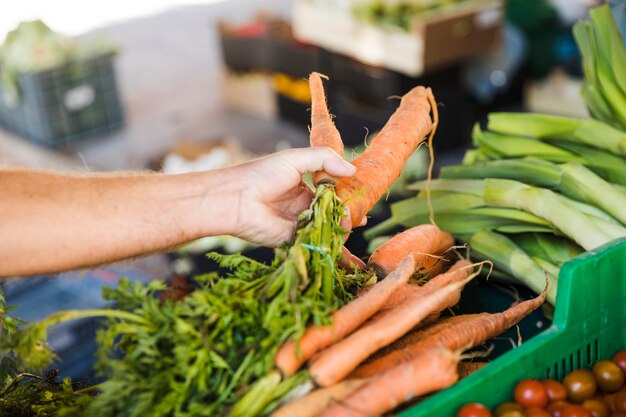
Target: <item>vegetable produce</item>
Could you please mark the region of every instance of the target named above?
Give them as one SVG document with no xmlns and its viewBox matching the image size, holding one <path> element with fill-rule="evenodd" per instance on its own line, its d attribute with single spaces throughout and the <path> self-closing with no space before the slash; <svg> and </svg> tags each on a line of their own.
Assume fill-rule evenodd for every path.
<svg viewBox="0 0 626 417">
<path fill-rule="evenodd" d="M 561 383 L 554 380 L 541 380 L 527 379 L 519 382 L 514 390 L 515 403 L 507 402 L 495 407 L 495 416 L 505 416 L 509 413 L 519 412 L 521 416 L 571 416 L 605 417 L 619 415 L 616 413 L 626 410 L 626 391 L 624 387 L 624 373 L 614 360 L 600 360 L 592 366 L 592 371 L 585 369 L 576 369 L 567 374 Z M 626 351 L 619 351 L 613 357 L 618 359 L 626 355 Z M 457 412 L 457 417 L 461 415 L 462 408 Z"/>
<path fill-rule="evenodd" d="M 488 408 L 483 405 L 479 403 L 471 403 L 464 406 L 460 409 L 458 413 L 458 417 L 491 417 L 492 415 Z"/>
<path fill-rule="evenodd" d="M 430 10 L 434 10 L 455 3 L 460 3 L 467 0 L 423 0 L 418 2 L 403 0 L 399 1 L 381 0 L 355 1 L 352 12 L 358 19 L 371 24 L 398 29 L 411 30 L 413 26 L 413 22 L 424 13 Z"/>
<path fill-rule="evenodd" d="M 592 372 L 586 369 L 578 369 L 571 372 L 564 378 L 563 383 L 566 389 L 568 400 L 575 403 L 581 403 L 588 399 L 592 398 L 595 394 L 597 388 L 596 381 Z"/>
<path fill-rule="evenodd" d="M 625 78 L 626 56 L 621 35 L 608 6 L 593 8 L 590 13 L 591 22 L 578 22 L 574 28 L 574 34 L 583 58 L 583 69 L 585 77 L 582 93 L 588 108 L 593 117 L 613 126 L 626 130 L 626 83 Z"/>
<path fill-rule="evenodd" d="M 336 194 L 349 210 L 353 228 L 359 225 L 367 213 L 376 203 L 399 176 L 407 160 L 413 152 L 427 135 L 431 154 L 431 165 L 429 169 L 429 178 L 434 160 L 432 156 L 432 140 L 438 121 L 436 106 L 431 90 L 421 87 L 415 87 L 402 97 L 399 107 L 364 152 L 351 162 L 357 169 L 355 176 L 336 179 Z M 429 116 L 431 109 L 433 113 L 433 122 Z"/>
<path fill-rule="evenodd" d="M 325 95 L 323 87 L 321 74 L 314 72 L 309 76 L 309 83 L 311 94 L 311 119 L 310 142 L 311 147 L 328 147 L 335 151 L 339 156 L 344 157 L 344 146 L 339 133 L 333 122 L 327 107 Z M 321 180 L 329 177 L 323 172 L 314 173 L 314 185 L 318 185 Z"/>
<path fill-rule="evenodd" d="M 596 363 L 592 369 L 598 388 L 599 389 L 605 392 L 616 392 L 624 386 L 624 374 L 620 367 L 615 363 L 609 360 L 605 360 Z"/>
<path fill-rule="evenodd" d="M 530 379 L 528 380 L 524 380 L 517 384 L 514 391 L 514 397 L 516 402 L 523 407 L 537 407 L 541 408 L 545 407 L 548 403 L 549 398 L 545 386 L 537 380 Z"/>
<path fill-rule="evenodd" d="M 436 226 L 428 224 L 422 224 L 404 231 L 395 236 L 384 244 L 379 247 L 373 252 L 368 261 L 368 266 L 374 269 L 378 277 L 383 277 L 393 270 L 400 260 L 402 255 L 408 251 L 421 254 L 418 259 L 419 265 L 415 265 L 424 273 L 432 272 L 431 270 L 437 264 L 441 264 L 440 259 L 433 255 L 441 255 L 454 244 L 454 239 L 449 233 L 443 232 Z"/>
</svg>

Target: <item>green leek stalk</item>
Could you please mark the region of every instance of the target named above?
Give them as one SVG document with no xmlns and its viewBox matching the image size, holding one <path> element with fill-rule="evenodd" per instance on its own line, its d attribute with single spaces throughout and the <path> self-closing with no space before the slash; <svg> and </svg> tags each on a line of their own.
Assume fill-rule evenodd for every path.
<svg viewBox="0 0 626 417">
<path fill-rule="evenodd" d="M 485 200 L 487 204 L 497 207 L 505 207 L 521 209 L 534 214 L 548 221 L 564 234 L 573 240 L 586 250 L 590 250 L 609 242 L 618 236 L 626 236 L 626 229 L 618 225 L 607 226 L 606 221 L 584 213 L 579 210 L 576 205 L 560 197 L 552 191 L 527 185 L 517 181 L 498 179 L 486 179 L 485 184 Z"/>
<path fill-rule="evenodd" d="M 471 235 L 477 231 L 487 229 L 510 233 L 529 232 L 538 232 L 553 233 L 554 229 L 548 222 L 532 214 L 517 209 L 486 207 L 481 191 L 477 189 L 473 191 L 481 195 L 475 195 L 467 193 L 439 193 L 435 191 L 432 194 L 431 202 L 435 215 L 436 222 L 439 227 L 457 236 L 466 235 Z M 400 201 L 391 205 L 391 214 L 390 218 L 364 232 L 366 239 L 370 240 L 376 237 L 389 234 L 399 226 L 408 227 L 429 222 L 429 209 L 424 194 L 416 197 Z"/>
<path fill-rule="evenodd" d="M 570 163 L 558 165 L 544 161 L 531 159 L 513 159 L 509 160 L 501 160 L 478 163 L 471 166 L 455 166 L 442 168 L 441 178 L 469 178 L 474 179 L 497 178 L 517 180 L 530 185 L 556 189 L 567 196 L 600 208 L 618 220 L 621 224 L 626 225 L 626 195 L 609 183 L 582 165 L 575 163 Z M 611 221 L 611 218 L 606 218 L 596 211 L 594 214 Z"/>
<path fill-rule="evenodd" d="M 472 250 L 472 254 L 481 259 L 491 260 L 496 268 L 511 275 L 534 291 L 538 293 L 542 292 L 545 287 L 547 279 L 548 287 L 547 301 L 551 304 L 555 304 L 558 276 L 552 274 L 554 267 L 549 271 L 545 270 L 541 267 L 519 247 L 511 240 L 503 235 L 493 232 L 484 230 L 476 233 L 472 236 L 469 243 Z"/>
<path fill-rule="evenodd" d="M 552 143 L 573 153 L 584 159 L 584 165 L 608 182 L 620 184 L 626 186 L 626 158 L 619 156 L 591 147 L 570 142 L 560 141 Z"/>
<path fill-rule="evenodd" d="M 501 134 L 487 131 L 483 131 L 476 125 L 473 130 L 472 136 L 475 145 L 489 153 L 497 155 L 500 158 L 521 158 L 531 156 L 539 158 L 547 161 L 559 163 L 564 162 L 579 162 L 583 163 L 584 159 L 571 152 L 559 147 L 533 139 Z"/>
<path fill-rule="evenodd" d="M 585 145 L 608 151 L 617 155 L 626 155 L 626 133 L 600 121 L 592 119 L 584 120 L 533 113 L 491 113 L 488 118 L 488 129 L 502 136 L 506 135 L 528 137 L 544 141 L 561 140 Z"/>
<path fill-rule="evenodd" d="M 430 186 L 431 190 L 454 192 L 469 191 L 475 193 L 474 197 L 479 197 L 482 189 L 482 197 L 487 206 L 514 209 L 525 211 L 543 219 L 587 250 L 592 249 L 618 237 L 626 236 L 626 229 L 601 210 L 596 207 L 573 200 L 549 190 L 530 186 L 521 182 L 506 179 L 464 180 L 454 180 L 438 179 L 431 182 Z M 412 185 L 414 189 L 425 189 L 427 184 L 423 181 Z M 435 208 L 435 219 L 441 217 Z"/>
<path fill-rule="evenodd" d="M 560 236 L 552 235 L 545 233 L 521 233 L 510 237 L 517 245 L 534 259 L 539 258 L 544 260 L 558 267 L 562 266 L 566 262 L 585 251 L 582 248 L 566 238 Z"/>
</svg>

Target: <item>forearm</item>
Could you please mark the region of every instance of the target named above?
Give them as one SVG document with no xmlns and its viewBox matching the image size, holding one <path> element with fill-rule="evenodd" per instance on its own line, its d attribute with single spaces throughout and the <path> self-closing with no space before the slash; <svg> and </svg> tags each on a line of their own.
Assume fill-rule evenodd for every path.
<svg viewBox="0 0 626 417">
<path fill-rule="evenodd" d="M 0 276 L 33 274 L 58 271 L 100 264 L 167 249 L 206 235 L 229 233 L 230 224 L 224 221 L 224 210 L 228 209 L 228 182 L 223 171 L 170 176 L 155 174 L 134 174 L 69 176 L 43 172 L 15 171 L 0 171 Z"/>
</svg>

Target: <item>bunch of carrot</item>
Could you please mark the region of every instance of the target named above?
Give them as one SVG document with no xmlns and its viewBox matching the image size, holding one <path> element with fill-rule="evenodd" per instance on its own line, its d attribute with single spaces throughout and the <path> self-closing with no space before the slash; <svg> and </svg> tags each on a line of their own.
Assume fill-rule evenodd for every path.
<svg viewBox="0 0 626 417">
<path fill-rule="evenodd" d="M 284 376 L 294 375 L 306 365 L 309 386 L 320 387 L 305 395 L 286 403 L 273 413 L 272 417 L 307 416 L 374 416 L 381 415 L 412 399 L 450 386 L 459 379 L 459 363 L 464 351 L 478 346 L 514 325 L 544 302 L 546 295 L 545 290 L 535 299 L 520 303 L 501 313 L 495 314 L 486 313 L 440 318 L 442 312 L 458 303 L 464 285 L 478 275 L 485 263 L 475 264 L 461 258 L 445 271 L 447 257 L 454 248 L 454 237 L 431 224 L 422 224 L 398 234 L 377 249 L 369 259 L 366 271 L 380 278 L 377 283 L 362 290 L 358 297 L 333 313 L 331 325 L 311 325 L 298 340 L 289 340 L 277 350 L 274 363 Z M 356 177 L 335 180 L 322 173 L 315 174 L 314 183 L 332 183 L 350 211 L 353 226 L 358 225 L 367 211 L 399 174 L 404 162 L 429 130 L 423 128 L 430 125 L 429 109 L 434 109 L 431 91 L 418 87 L 403 97 L 399 108 L 365 153 L 353 163 L 358 167 Z M 343 143 L 326 107 L 320 74 L 313 73 L 310 78 L 312 97 L 312 115 L 311 146 L 329 146 L 343 156 Z M 415 283 L 416 276 L 423 285 Z"/>
<path fill-rule="evenodd" d="M 308 377 L 318 388 L 307 395 L 287 403 L 273 413 L 272 417 L 309 416 L 337 417 L 341 416 L 368 417 L 381 415 L 416 397 L 445 388 L 455 383 L 459 377 L 460 360 L 464 351 L 479 346 L 514 325 L 544 302 L 546 290 L 534 299 L 522 302 L 501 313 L 494 314 L 484 313 L 439 318 L 440 313 L 456 304 L 466 283 L 477 275 L 482 264 L 473 264 L 462 258 L 445 272 L 430 277 L 422 286 L 409 281 L 416 271 L 432 258 L 426 252 L 404 251 L 405 256 L 387 276 L 345 306 L 334 313 L 332 324 L 327 326 L 311 326 L 300 340 L 287 342 L 276 352 L 275 365 L 286 375 L 292 375 L 308 361 Z M 429 253 L 444 253 L 453 243 L 452 236 L 432 225 L 421 225 L 403 232 L 379 248 L 380 253 L 403 246 L 410 248 L 422 245 Z M 372 265 L 379 255 L 375 252 L 367 264 Z"/>
</svg>

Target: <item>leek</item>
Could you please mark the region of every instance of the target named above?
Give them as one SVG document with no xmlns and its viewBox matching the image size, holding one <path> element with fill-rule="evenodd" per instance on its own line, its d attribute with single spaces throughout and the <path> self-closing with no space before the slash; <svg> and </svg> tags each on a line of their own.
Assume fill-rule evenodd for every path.
<svg viewBox="0 0 626 417">
<path fill-rule="evenodd" d="M 548 290 L 547 299 L 549 303 L 554 304 L 556 298 L 557 282 L 558 277 L 543 269 L 529 256 L 511 240 L 500 234 L 484 230 L 476 233 L 472 236 L 469 243 L 473 255 L 481 259 L 491 260 L 496 268 L 513 276 L 533 290 L 538 293 L 542 292 L 548 280 Z"/>
</svg>

